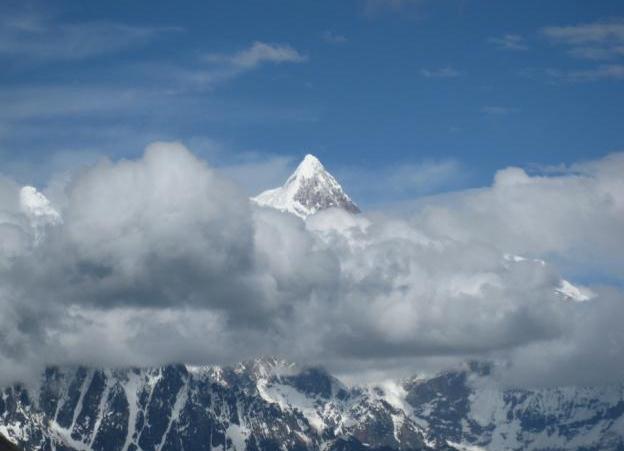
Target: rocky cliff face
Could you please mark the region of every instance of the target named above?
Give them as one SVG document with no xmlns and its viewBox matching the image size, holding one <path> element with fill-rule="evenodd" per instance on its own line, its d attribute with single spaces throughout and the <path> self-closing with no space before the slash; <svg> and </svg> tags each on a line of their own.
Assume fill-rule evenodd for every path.
<svg viewBox="0 0 624 451">
<path fill-rule="evenodd" d="M 260 359 L 230 367 L 206 367 L 168 366 L 156 369 L 101 370 L 80 368 L 46 370 L 39 388 L 10 387 L 4 390 L 0 403 L 0 432 L 27 450 L 304 450 L 426 450 L 434 449 L 549 450 L 616 450 L 624 448 L 624 396 L 622 386 L 587 389 L 502 390 L 489 383 L 487 371 L 475 366 L 444 373 L 435 377 L 372 385 L 348 387 L 320 368 L 299 369 L 291 364 L 273 359 Z"/>
</svg>

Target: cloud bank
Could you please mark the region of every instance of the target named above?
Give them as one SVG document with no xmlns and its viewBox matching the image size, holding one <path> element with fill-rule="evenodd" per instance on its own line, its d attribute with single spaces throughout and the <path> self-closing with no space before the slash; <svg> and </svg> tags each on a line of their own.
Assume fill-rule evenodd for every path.
<svg viewBox="0 0 624 451">
<path fill-rule="evenodd" d="M 624 376 L 624 336 L 619 332 L 624 310 L 622 289 L 589 283 L 596 297 L 584 303 L 571 302 L 555 290 L 561 282 L 560 267 L 575 274 L 607 274 L 620 282 L 624 277 L 624 181 L 624 154 L 614 154 L 601 160 L 575 165 L 556 176 L 531 176 L 517 167 L 498 171 L 491 187 L 429 199 L 417 211 L 403 215 L 374 214 L 354 216 L 341 210 L 326 210 L 304 221 L 290 215 L 252 205 L 236 184 L 214 170 L 179 143 L 157 143 L 148 147 L 141 159 L 100 163 L 73 175 L 64 185 L 41 193 L 0 178 L 0 381 L 7 382 L 37 373 L 46 364 L 80 364 L 113 366 L 154 365 L 179 361 L 197 364 L 229 363 L 262 354 L 278 355 L 304 363 L 323 364 L 342 372 L 398 367 L 416 371 L 418 363 L 438 359 L 447 362 L 469 358 L 499 359 L 506 363 L 500 375 L 511 383 L 605 383 Z M 524 255 L 528 258 L 510 258 L 504 254 Z"/>
</svg>

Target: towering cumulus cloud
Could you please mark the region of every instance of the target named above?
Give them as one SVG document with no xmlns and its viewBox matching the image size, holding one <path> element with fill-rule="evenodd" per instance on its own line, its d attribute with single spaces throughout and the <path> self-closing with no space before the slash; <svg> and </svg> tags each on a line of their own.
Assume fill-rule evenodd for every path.
<svg viewBox="0 0 624 451">
<path fill-rule="evenodd" d="M 533 177 L 518 168 L 499 171 L 492 187 L 431 199 L 408 217 L 356 215 L 336 208 L 319 212 L 305 219 L 250 203 L 240 190 L 178 143 L 159 143 L 149 146 L 138 161 L 102 162 L 75 175 L 49 198 L 31 187 L 22 188 L 6 178 L 0 181 L 0 378 L 3 383 L 37 373 L 45 364 L 75 364 L 118 366 L 162 364 L 166 362 L 225 363 L 269 353 L 303 362 L 327 365 L 344 372 L 365 368 L 412 368 L 425 362 L 473 358 L 501 359 L 514 369 L 512 382 L 594 382 L 624 376 L 624 337 L 619 332 L 624 313 L 622 290 L 595 284 L 578 289 L 593 296 L 584 303 L 566 297 L 558 267 L 575 274 L 603 274 L 622 281 L 624 213 L 623 158 L 621 154 L 570 168 L 558 176 Z"/>
</svg>

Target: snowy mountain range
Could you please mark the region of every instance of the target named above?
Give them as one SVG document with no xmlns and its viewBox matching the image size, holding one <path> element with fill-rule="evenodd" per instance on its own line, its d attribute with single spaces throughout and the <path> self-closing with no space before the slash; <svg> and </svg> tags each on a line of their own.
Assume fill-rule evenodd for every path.
<svg viewBox="0 0 624 451">
<path fill-rule="evenodd" d="M 49 368 L 43 376 L 40 387 L 30 388 L 16 386 L 5 389 L 0 400 L 0 432 L 26 450 L 103 450 L 374 450 L 624 450 L 624 385 L 595 388 L 557 388 L 534 390 L 504 390 L 491 383 L 488 364 L 471 364 L 427 378 L 417 377 L 368 385 L 346 386 L 321 368 L 300 368 L 278 359 L 258 359 L 231 367 L 193 367 L 180 365 L 149 369 L 123 369 Z"/>
</svg>

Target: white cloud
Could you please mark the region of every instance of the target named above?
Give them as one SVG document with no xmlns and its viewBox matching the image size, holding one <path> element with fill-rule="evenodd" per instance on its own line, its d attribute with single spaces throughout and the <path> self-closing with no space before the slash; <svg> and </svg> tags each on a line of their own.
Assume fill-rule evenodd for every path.
<svg viewBox="0 0 624 451">
<path fill-rule="evenodd" d="M 233 64 L 246 68 L 252 68 L 263 62 L 282 63 L 284 62 L 299 63 L 307 61 L 307 57 L 303 55 L 288 45 L 276 44 L 267 44 L 256 40 L 249 49 L 244 50 L 232 56 L 230 60 Z"/>
<path fill-rule="evenodd" d="M 613 273 L 619 277 L 624 276 L 620 269 L 624 252 L 624 242 L 618 238 L 616 232 L 624 220 L 624 185 L 615 173 L 624 167 L 624 154 L 616 153 L 598 161 L 574 165 L 560 176 L 531 176 L 518 167 L 497 171 L 492 188 L 467 193 L 461 197 L 439 200 L 434 204 L 428 205 L 419 219 L 421 226 L 432 233 L 451 237 L 456 240 L 471 242 L 482 237 L 513 254 L 555 258 L 582 273 L 584 268 L 590 272 Z"/>
</svg>

